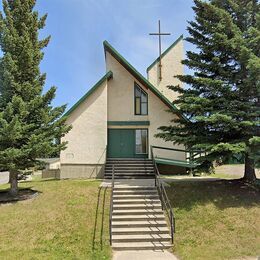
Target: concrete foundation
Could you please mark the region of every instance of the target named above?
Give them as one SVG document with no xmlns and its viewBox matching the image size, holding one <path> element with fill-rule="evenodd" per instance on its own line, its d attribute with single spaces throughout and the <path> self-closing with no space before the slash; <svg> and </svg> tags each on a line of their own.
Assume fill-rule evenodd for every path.
<svg viewBox="0 0 260 260">
<path fill-rule="evenodd" d="M 96 164 L 92 165 L 82 164 L 61 164 L 61 168 L 60 179 L 68 179 L 66 178 L 75 179 L 82 178 L 86 179 L 95 178 L 103 178 L 104 176 L 104 171 L 105 165 L 103 164 Z"/>
<path fill-rule="evenodd" d="M 42 178 L 51 178 L 60 179 L 60 169 L 46 169 L 42 171 Z"/>
</svg>

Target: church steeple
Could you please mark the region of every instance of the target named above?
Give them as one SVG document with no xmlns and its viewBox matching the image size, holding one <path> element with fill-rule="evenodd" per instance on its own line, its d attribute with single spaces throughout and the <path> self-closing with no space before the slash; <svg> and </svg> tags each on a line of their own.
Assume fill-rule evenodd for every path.
<svg viewBox="0 0 260 260">
<path fill-rule="evenodd" d="M 184 71 L 184 67 L 181 62 L 183 59 L 184 55 L 183 38 L 182 34 L 178 39 L 163 52 L 159 56 L 147 69 L 147 77 L 150 82 L 165 96 L 171 101 L 175 101 L 177 97 L 177 93 L 169 89 L 167 86 L 174 85 L 182 85 L 182 83 L 174 76 L 179 75 L 183 75 Z"/>
</svg>

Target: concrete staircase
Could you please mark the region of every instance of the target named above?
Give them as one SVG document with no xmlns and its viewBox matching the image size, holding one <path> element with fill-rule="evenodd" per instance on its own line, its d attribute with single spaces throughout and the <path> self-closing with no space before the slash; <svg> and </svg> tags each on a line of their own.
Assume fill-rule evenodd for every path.
<svg viewBox="0 0 260 260">
<path fill-rule="evenodd" d="M 105 173 L 104 178 L 107 179 L 111 179 L 112 177 L 112 168 L 114 164 L 115 174 L 115 179 L 139 179 L 154 178 L 154 171 L 153 164 L 152 160 L 146 159 L 118 159 L 115 158 L 111 159 L 107 159 L 105 169 Z"/>
<path fill-rule="evenodd" d="M 162 208 L 161 202 L 159 198 L 157 190 L 155 186 L 145 186 L 145 180 L 139 180 L 144 184 L 135 186 L 124 184 L 123 185 L 119 182 L 115 182 L 112 199 L 113 204 L 111 229 L 112 231 L 112 247 L 116 250 L 160 250 L 169 248 L 172 246 L 170 233 Z"/>
</svg>

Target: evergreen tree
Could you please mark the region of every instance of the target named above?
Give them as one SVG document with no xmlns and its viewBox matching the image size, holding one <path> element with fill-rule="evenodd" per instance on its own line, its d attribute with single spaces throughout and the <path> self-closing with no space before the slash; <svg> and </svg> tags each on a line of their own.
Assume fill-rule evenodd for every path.
<svg viewBox="0 0 260 260">
<path fill-rule="evenodd" d="M 245 169 L 244 180 L 251 181 L 256 180 L 255 167 L 259 162 L 260 139 L 259 135 L 260 101 L 260 21 L 259 2 L 255 0 L 216 0 L 204 1 L 194 0 L 195 21 L 189 22 L 188 31 L 190 35 L 186 40 L 196 46 L 196 51 L 187 51 L 187 58 L 182 62 L 194 71 L 193 75 L 176 76 L 183 82 L 188 84 L 188 88 L 182 89 L 178 86 L 170 86 L 171 89 L 178 92 L 180 96 L 176 102 L 182 113 L 187 116 L 187 120 L 181 118 L 174 121 L 179 125 L 161 126 L 161 131 L 157 136 L 169 141 L 179 144 L 183 144 L 189 149 L 198 148 L 207 152 L 200 160 L 202 168 L 210 169 L 214 160 L 222 160 L 235 154 L 243 154 L 245 158 Z"/>
<path fill-rule="evenodd" d="M 44 55 L 42 51 L 48 44 L 50 37 L 39 41 L 39 30 L 45 26 L 46 15 L 40 18 L 37 11 L 34 10 L 36 0 L 3 0 L 3 13 L 0 13 L 0 44 L 3 54 L 0 60 L 0 167 L 9 170 L 10 176 L 11 194 L 15 195 L 18 190 L 17 176 L 20 171 L 37 164 L 36 158 L 50 156 L 65 148 L 66 144 L 59 142 L 60 138 L 69 131 L 69 127 L 65 125 L 65 118 L 61 118 L 66 106 L 56 107 L 52 107 L 51 103 L 55 95 L 56 87 L 51 87 L 45 94 L 43 91 L 46 75 L 41 73 L 39 66 Z"/>
</svg>

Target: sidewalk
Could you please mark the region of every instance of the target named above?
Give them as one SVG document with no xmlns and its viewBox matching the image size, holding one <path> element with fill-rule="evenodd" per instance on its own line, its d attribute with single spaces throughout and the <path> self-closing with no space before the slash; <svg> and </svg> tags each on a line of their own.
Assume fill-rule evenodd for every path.
<svg viewBox="0 0 260 260">
<path fill-rule="evenodd" d="M 163 260 L 175 260 L 179 259 L 177 258 L 172 254 L 168 251 L 164 250 L 166 251 L 114 251 L 113 258 L 113 260 Z"/>
</svg>

